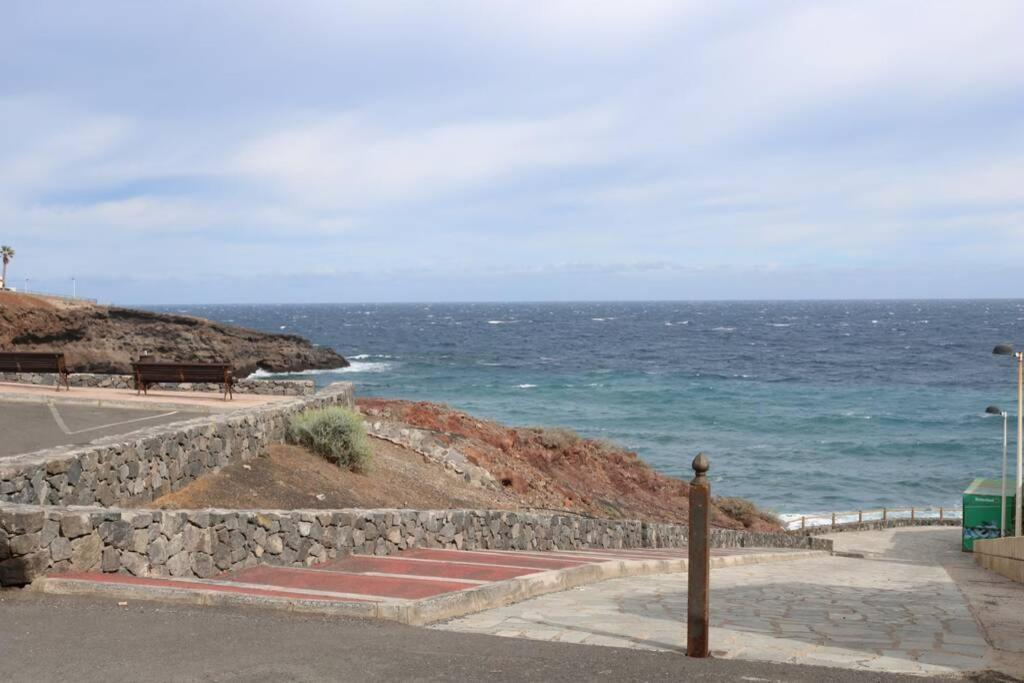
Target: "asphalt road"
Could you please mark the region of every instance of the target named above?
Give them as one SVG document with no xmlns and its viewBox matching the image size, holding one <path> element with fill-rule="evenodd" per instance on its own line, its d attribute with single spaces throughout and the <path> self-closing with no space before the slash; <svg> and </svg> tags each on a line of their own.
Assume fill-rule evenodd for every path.
<svg viewBox="0 0 1024 683">
<path fill-rule="evenodd" d="M 178 410 L 143 410 L 128 408 L 71 404 L 56 402 L 46 403 L 1 401 L 0 409 L 0 458 L 11 456 L 57 446 L 85 444 L 97 438 L 125 433 L 150 426 L 190 419 L 204 414 Z"/>
<path fill-rule="evenodd" d="M 679 654 L 533 641 L 421 629 L 397 624 L 246 610 L 135 603 L 122 607 L 115 602 L 64 596 L 42 596 L 26 590 L 0 591 L 0 677 L 5 681 L 385 681 L 640 681 L 866 681 L 920 681 L 924 678 L 732 660 L 691 660 Z"/>
</svg>

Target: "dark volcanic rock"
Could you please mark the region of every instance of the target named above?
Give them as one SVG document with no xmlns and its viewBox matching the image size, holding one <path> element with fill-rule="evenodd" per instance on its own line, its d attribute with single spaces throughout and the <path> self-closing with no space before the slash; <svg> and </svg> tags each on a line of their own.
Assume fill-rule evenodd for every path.
<svg viewBox="0 0 1024 683">
<path fill-rule="evenodd" d="M 299 336 L 272 334 L 221 324 L 190 316 L 157 313 L 78 302 L 72 302 L 0 291 L 0 350 L 47 351 L 64 351 L 72 372 L 129 373 L 132 361 L 145 354 L 162 361 L 198 362 L 227 361 L 233 364 L 236 374 L 243 377 L 259 368 L 275 372 L 287 372 L 344 367 L 349 363 L 331 349 L 316 346 Z"/>
</svg>

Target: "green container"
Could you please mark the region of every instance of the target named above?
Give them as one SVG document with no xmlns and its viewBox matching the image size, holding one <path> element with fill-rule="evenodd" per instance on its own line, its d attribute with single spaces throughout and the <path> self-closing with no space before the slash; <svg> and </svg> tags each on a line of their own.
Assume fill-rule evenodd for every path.
<svg viewBox="0 0 1024 683">
<path fill-rule="evenodd" d="M 1001 518 L 1000 511 L 1001 489 L 1002 485 L 1001 480 L 978 478 L 963 492 L 963 513 L 962 550 L 972 553 L 974 540 L 999 538 Z M 1006 511 L 1006 525 L 1007 535 L 1012 535 L 1014 526 L 1014 506 L 1013 483 L 1007 480 Z"/>
</svg>

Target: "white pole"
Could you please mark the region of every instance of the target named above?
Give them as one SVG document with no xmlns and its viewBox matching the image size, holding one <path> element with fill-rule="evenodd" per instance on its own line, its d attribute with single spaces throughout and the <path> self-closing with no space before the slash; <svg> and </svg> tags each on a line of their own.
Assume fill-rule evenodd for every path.
<svg viewBox="0 0 1024 683">
<path fill-rule="evenodd" d="M 1006 537 L 1006 486 L 1007 464 L 1008 438 L 1008 413 L 1003 411 L 1004 425 L 1003 451 L 1002 472 L 1001 501 L 1000 520 L 1001 518 L 1000 531 L 1001 529 L 1000 537 Z"/>
<path fill-rule="evenodd" d="M 1017 421 L 1018 425 L 1017 436 L 1017 455 L 1015 509 L 1015 536 L 1022 537 L 1022 515 L 1021 511 L 1022 495 L 1022 475 L 1024 475 L 1024 352 L 1017 352 L 1018 366 L 1018 406 Z"/>
</svg>

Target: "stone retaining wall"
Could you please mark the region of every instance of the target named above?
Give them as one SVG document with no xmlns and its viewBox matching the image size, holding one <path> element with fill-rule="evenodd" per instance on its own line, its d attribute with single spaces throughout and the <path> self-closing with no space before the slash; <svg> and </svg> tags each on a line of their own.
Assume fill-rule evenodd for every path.
<svg viewBox="0 0 1024 683">
<path fill-rule="evenodd" d="M 349 553 L 387 555 L 412 547 L 540 550 L 594 548 L 680 547 L 687 542 L 685 526 L 648 522 L 600 519 L 564 513 L 481 510 L 416 511 L 412 510 L 181 511 L 122 509 L 115 506 L 150 501 L 232 462 L 248 460 L 264 452 L 270 443 L 282 440 L 289 415 L 307 408 L 338 404 L 354 406 L 351 383 L 335 383 L 312 396 L 150 428 L 80 446 L 60 447 L 0 460 L 0 585 L 20 585 L 48 572 L 97 570 L 137 575 L 200 577 L 261 563 L 304 567 Z M 716 547 L 765 547 L 831 550 L 831 541 L 805 536 L 713 529 L 710 542 Z"/>
<path fill-rule="evenodd" d="M 287 566 L 310 566 L 348 553 L 390 555 L 411 547 L 470 549 L 552 550 L 556 549 L 674 547 L 685 545 L 687 533 L 682 525 L 596 519 L 567 514 L 529 513 L 489 510 L 416 511 L 412 510 L 181 511 L 0 505 L 0 585 L 24 584 L 48 572 L 97 570 L 144 576 L 205 577 L 262 563 Z M 831 540 L 715 529 L 711 537 L 713 547 L 778 547 L 831 550 Z"/>
<path fill-rule="evenodd" d="M 417 428 L 401 423 L 382 419 L 374 415 L 368 415 L 363 419 L 368 434 L 412 450 L 432 460 L 442 466 L 446 471 L 464 479 L 466 482 L 492 490 L 496 490 L 500 487 L 489 471 L 470 462 L 449 436 L 428 430 Z"/>
<path fill-rule="evenodd" d="M 233 389 L 236 393 L 266 395 L 291 396 L 307 396 L 315 394 L 315 382 L 310 380 L 252 379 L 235 379 Z M 108 388 L 134 390 L 134 381 L 131 375 L 112 374 L 70 373 L 69 384 L 73 387 Z M 36 373 L 0 373 L 0 381 L 46 386 L 55 386 L 56 375 Z M 221 385 L 212 383 L 182 383 L 180 384 L 156 384 L 151 388 L 167 391 L 195 391 L 218 392 L 222 391 Z"/>
<path fill-rule="evenodd" d="M 130 503 L 143 503 L 180 488 L 204 474 L 236 461 L 244 461 L 265 453 L 270 443 L 283 440 L 289 416 L 303 409 L 337 404 L 354 407 L 352 383 L 335 383 L 315 395 L 166 425 L 160 425 L 117 436 L 98 439 L 85 446 L 63 446 L 0 460 L 0 502 L 60 505 L 101 505 L 108 507 Z"/>
</svg>

